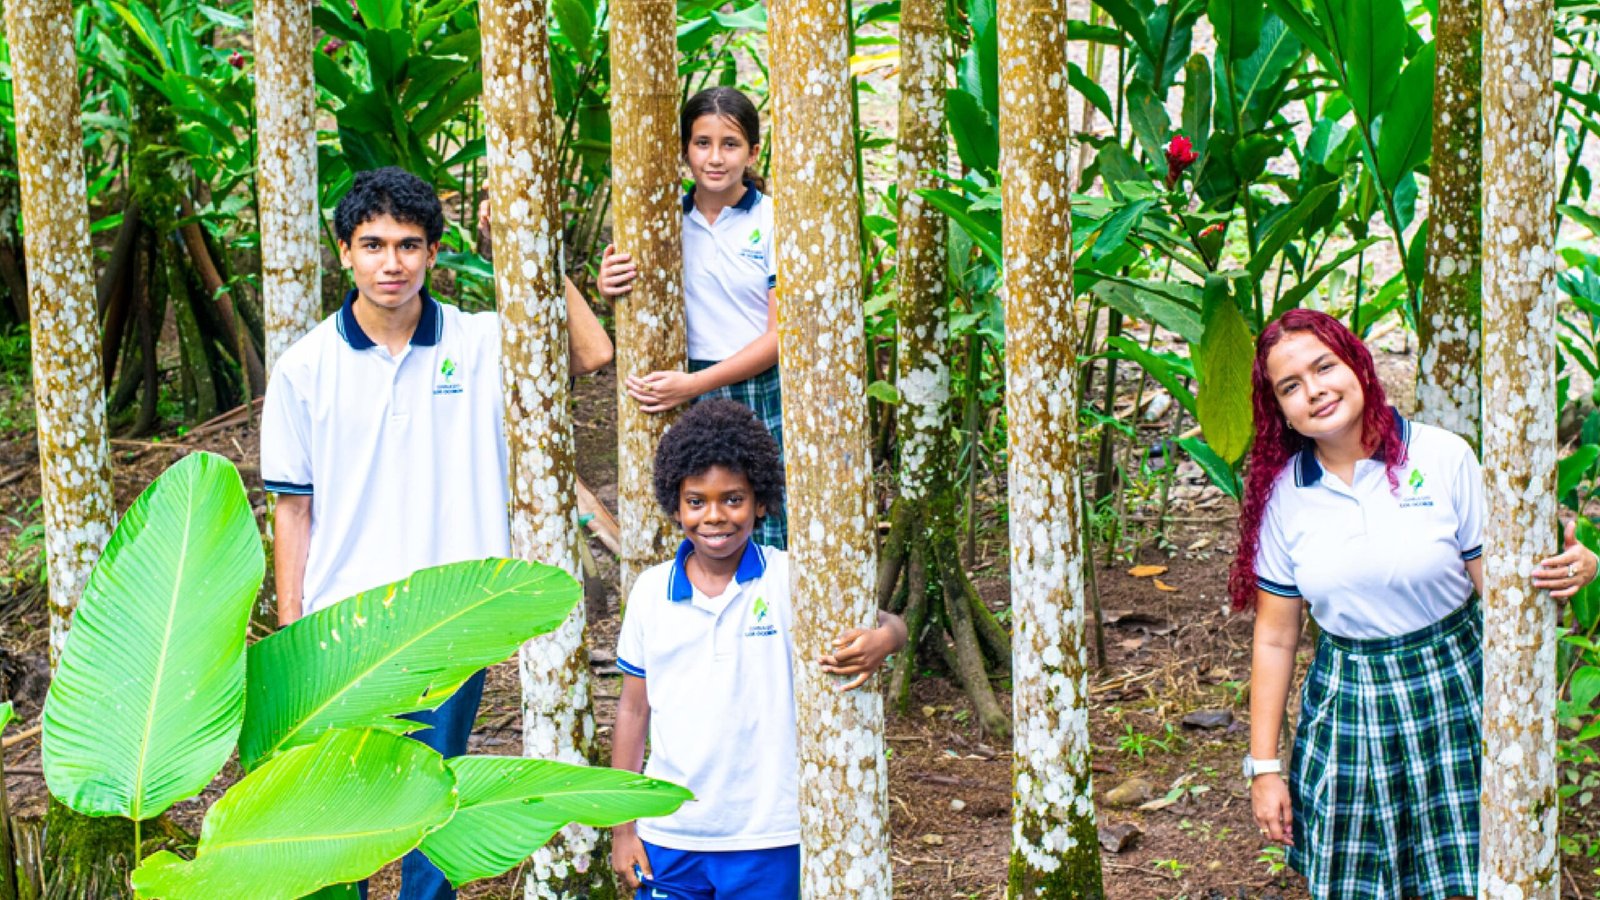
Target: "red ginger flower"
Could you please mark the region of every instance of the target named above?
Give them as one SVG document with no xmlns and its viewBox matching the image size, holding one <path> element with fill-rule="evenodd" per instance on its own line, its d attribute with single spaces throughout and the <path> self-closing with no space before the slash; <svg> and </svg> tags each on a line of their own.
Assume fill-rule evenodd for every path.
<svg viewBox="0 0 1600 900">
<path fill-rule="evenodd" d="M 1181 135 L 1174 135 L 1166 150 L 1166 157 L 1168 166 L 1167 183 L 1168 188 L 1176 185 L 1183 172 L 1188 168 L 1200 157 L 1193 151 L 1190 139 Z"/>
<path fill-rule="evenodd" d="M 232 52 L 228 59 L 229 65 L 236 69 L 242 70 L 245 65 L 245 59 L 241 52 L 236 50 Z"/>
<path fill-rule="evenodd" d="M 345 44 L 342 40 L 335 38 L 329 40 L 323 47 L 324 54 L 330 57 L 334 56 Z"/>
</svg>

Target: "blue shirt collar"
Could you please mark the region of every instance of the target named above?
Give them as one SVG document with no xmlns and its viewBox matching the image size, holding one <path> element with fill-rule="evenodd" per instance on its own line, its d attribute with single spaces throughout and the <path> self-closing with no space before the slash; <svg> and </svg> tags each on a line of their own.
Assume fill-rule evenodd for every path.
<svg viewBox="0 0 1600 900">
<path fill-rule="evenodd" d="M 1295 479 L 1297 487 L 1308 487 L 1319 482 L 1323 473 L 1323 469 L 1316 457 L 1314 440 L 1302 439 L 1302 446 L 1296 460 Z M 1402 416 L 1397 409 L 1391 406 L 1390 408 L 1404 445 L 1409 448 L 1411 429 L 1409 420 Z M 1383 456 L 1381 446 L 1368 458 L 1383 461 Z"/>
<path fill-rule="evenodd" d="M 732 209 L 747 212 L 752 210 L 762 195 L 751 180 L 745 179 L 743 183 L 746 189 L 738 202 L 732 205 Z M 692 186 L 682 199 L 682 209 L 684 214 L 689 214 L 694 208 L 694 201 L 695 187 Z"/>
<path fill-rule="evenodd" d="M 674 602 L 682 602 L 692 599 L 694 589 L 686 571 L 686 562 L 694 551 L 693 543 L 685 538 L 678 549 L 669 578 L 669 599 Z M 734 576 L 734 581 L 741 585 L 759 578 L 764 574 L 766 566 L 764 555 L 753 539 L 747 541 Z"/>
<path fill-rule="evenodd" d="M 442 335 L 442 315 L 439 302 L 433 299 L 425 286 L 420 293 L 422 304 L 421 315 L 409 343 L 413 346 L 436 346 Z M 340 334 L 353 350 L 366 350 L 377 345 L 362 329 L 354 312 L 354 304 L 359 292 L 353 288 L 347 294 L 337 318 L 337 326 Z"/>
</svg>

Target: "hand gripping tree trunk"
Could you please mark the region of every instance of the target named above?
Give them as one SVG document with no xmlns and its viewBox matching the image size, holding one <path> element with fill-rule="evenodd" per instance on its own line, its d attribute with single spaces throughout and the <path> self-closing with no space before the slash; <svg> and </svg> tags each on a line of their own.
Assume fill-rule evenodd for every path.
<svg viewBox="0 0 1600 900">
<path fill-rule="evenodd" d="M 53 667 L 65 643 L 73 611 L 114 524 L 94 283 L 92 277 L 71 0 L 6 0 L 5 31 L 10 46 L 32 330 L 32 354 L 43 502 L 50 613 L 50 659 Z M 116 828 L 122 841 L 111 846 L 103 842 L 108 826 L 51 803 L 45 896 L 122 896 L 127 859 L 104 851 L 116 845 L 124 855 L 131 843 L 131 826 Z"/>
<path fill-rule="evenodd" d="M 545 5 L 524 0 L 483 0 L 480 7 L 484 77 L 483 103 L 488 151 L 490 212 L 496 247 L 495 277 L 502 331 L 502 378 L 510 476 L 512 554 L 560 567 L 579 578 L 572 423 L 569 412 L 567 319 L 560 268 L 558 188 Z M 594 734 L 584 608 L 580 603 L 562 627 L 523 646 L 520 656 L 526 755 L 578 764 L 592 762 Z M 528 898 L 614 897 L 600 833 L 593 828 L 570 826 L 534 855 L 525 891 Z"/>
<path fill-rule="evenodd" d="M 636 576 L 646 567 L 672 556 L 678 532 L 656 502 L 652 481 L 654 449 L 675 415 L 644 413 L 625 391 L 625 378 L 661 370 L 683 370 L 686 366 L 686 332 L 682 283 L 681 213 L 677 198 L 677 109 L 676 8 L 672 0 L 618 0 L 612 12 L 613 181 L 615 246 L 632 255 L 639 274 L 630 291 L 615 302 L 617 342 L 618 513 L 624 528 L 621 537 L 622 596 L 626 600 Z"/>
<path fill-rule="evenodd" d="M 814 661 L 843 629 L 875 625 L 875 542 L 870 487 L 871 453 L 865 398 L 866 370 L 849 62 L 848 4 L 830 0 L 777 0 L 771 9 L 772 63 L 777 109 L 773 164 L 778 176 L 774 223 L 779 291 L 779 332 L 794 605 L 793 660 L 799 732 L 802 892 L 806 898 L 885 900 L 892 897 L 887 828 L 887 765 L 884 757 L 882 697 L 872 685 L 845 694 L 835 690 L 839 679 L 822 673 Z"/>
<path fill-rule="evenodd" d="M 1462 436 L 1477 449 L 1481 438 L 1481 303 L 1482 299 L 1481 138 L 1480 101 L 1482 4 L 1477 0 L 1439 0 L 1436 28 L 1437 66 L 1434 90 L 1431 175 L 1429 185 L 1430 226 L 1428 231 L 1422 314 L 1418 320 L 1417 418 Z"/>
<path fill-rule="evenodd" d="M 269 374 L 278 357 L 317 324 L 321 317 L 318 283 L 319 239 L 316 138 L 313 69 L 312 5 L 301 0 L 256 0 L 255 17 L 257 135 L 259 144 L 257 169 L 267 370 Z"/>
<path fill-rule="evenodd" d="M 1084 627 L 1086 606 L 1077 413 L 1080 368 L 1075 360 L 1086 313 L 1072 291 L 1068 92 L 1061 88 L 1067 69 L 1067 0 L 1001 0 L 997 9 L 1001 70 L 1000 127 L 1006 317 L 1006 386 L 1008 430 L 1015 729 L 1013 839 L 1008 896 L 1034 898 L 1104 897 L 1091 782 Z"/>
<path fill-rule="evenodd" d="M 1556 898 L 1559 888 L 1556 740 L 1556 606 L 1546 593 L 1529 587 L 1529 563 L 1557 548 L 1555 478 L 1556 470 L 1554 212 L 1556 185 L 1552 75 L 1553 0 L 1500 0 L 1486 5 L 1484 36 L 1484 208 L 1483 307 L 1485 411 L 1484 658 L 1482 829 L 1480 896 L 1491 898 Z"/>
<path fill-rule="evenodd" d="M 904 615 L 913 650 L 899 655 L 891 677 L 889 696 L 905 709 L 919 645 L 931 645 L 961 683 L 987 731 L 1000 738 L 1009 734 L 1010 719 L 997 701 L 989 679 L 990 671 L 1009 671 L 1010 638 L 981 601 L 962 568 L 957 539 L 953 446 L 950 437 L 950 385 L 946 279 L 946 220 L 919 195 L 919 190 L 942 185 L 936 174 L 945 168 L 944 110 L 946 58 L 944 7 L 939 0 L 904 0 L 901 13 L 901 88 L 897 142 L 898 158 L 897 315 L 899 348 L 897 382 L 902 398 L 897 414 L 901 481 L 879 567 L 879 605 Z"/>
</svg>

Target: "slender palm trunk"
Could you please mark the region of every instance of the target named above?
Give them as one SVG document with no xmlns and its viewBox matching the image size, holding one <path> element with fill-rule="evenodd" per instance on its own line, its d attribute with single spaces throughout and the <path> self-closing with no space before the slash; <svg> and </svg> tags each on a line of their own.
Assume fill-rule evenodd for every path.
<svg viewBox="0 0 1600 900">
<path fill-rule="evenodd" d="M 676 193 L 679 138 L 677 131 L 678 85 L 676 43 L 676 8 L 673 0 L 621 0 L 613 6 L 611 59 L 612 73 L 614 244 L 632 256 L 639 274 L 630 292 L 615 302 L 617 351 L 618 513 L 625 526 L 621 536 L 622 596 L 626 598 L 639 571 L 671 556 L 679 533 L 656 502 L 652 481 L 654 449 L 675 415 L 643 413 L 625 391 L 626 377 L 686 367 L 686 334 L 682 280 L 681 212 Z"/>
<path fill-rule="evenodd" d="M 1481 435 L 1482 243 L 1482 136 L 1480 108 L 1482 4 L 1473 0 L 1441 0 L 1435 21 L 1437 57 L 1433 110 L 1432 163 L 1429 184 L 1429 217 L 1422 314 L 1418 320 L 1417 418 L 1459 434 L 1477 449 Z"/>
<path fill-rule="evenodd" d="M 823 674 L 813 661 L 844 629 L 875 625 L 875 520 L 870 481 L 872 459 L 865 396 L 866 362 L 850 75 L 848 5 L 819 0 L 777 0 L 771 7 L 772 68 L 777 107 L 774 152 L 779 331 L 792 570 L 794 671 L 799 735 L 803 896 L 814 898 L 886 899 L 892 896 L 887 827 L 888 773 L 884 754 L 882 697 L 873 685 L 841 695 L 836 677 Z"/>
<path fill-rule="evenodd" d="M 1480 897 L 1552 899 L 1559 895 L 1558 817 L 1556 749 L 1556 605 L 1545 592 L 1532 590 L 1526 577 L 1530 561 L 1556 550 L 1556 434 L 1554 224 L 1556 186 L 1552 0 L 1504 0 L 1486 5 L 1484 26 L 1484 206 L 1483 307 L 1485 415 L 1484 656 L 1482 831 Z"/>
<path fill-rule="evenodd" d="M 1008 895 L 1029 898 L 1091 898 L 1104 896 L 1092 793 L 1087 709 L 1086 582 L 1081 523 L 1080 437 L 1077 420 L 1080 372 L 1076 357 L 1086 316 L 1086 304 L 1072 292 L 1068 93 L 1057 86 L 1067 72 L 1067 0 L 1000 0 L 997 11 L 1001 66 L 1001 161 L 1006 299 L 1006 389 L 1008 424 L 1013 650 L 1014 785 L 1013 842 Z"/>
<path fill-rule="evenodd" d="M 555 565 L 579 578 L 573 436 L 570 413 L 567 321 L 561 274 L 558 181 L 545 4 L 486 0 L 480 4 L 489 197 L 496 253 L 495 277 L 502 331 L 502 367 L 511 500 L 511 550 L 515 557 Z M 592 762 L 594 729 L 584 606 L 579 603 L 562 627 L 523 646 L 520 656 L 525 752 L 529 756 L 575 763 Z M 570 826 L 534 855 L 525 890 L 528 899 L 612 896 L 602 834 L 593 828 Z"/>
</svg>

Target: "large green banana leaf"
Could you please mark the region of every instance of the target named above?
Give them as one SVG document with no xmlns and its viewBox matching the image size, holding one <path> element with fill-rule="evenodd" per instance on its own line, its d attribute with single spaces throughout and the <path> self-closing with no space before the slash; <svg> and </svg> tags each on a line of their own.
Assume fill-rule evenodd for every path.
<svg viewBox="0 0 1600 900">
<path fill-rule="evenodd" d="M 424 834 L 450 820 L 456 805 L 454 779 L 439 754 L 416 741 L 375 729 L 327 731 L 317 742 L 282 753 L 232 787 L 207 813 L 193 862 L 164 850 L 145 859 L 131 877 L 139 897 L 173 900 L 232 898 L 271 900 L 300 898 L 328 885 L 360 880 L 418 845 Z"/>
<path fill-rule="evenodd" d="M 424 838 L 421 848 L 457 888 L 468 881 L 499 875 L 528 857 L 571 821 L 597 827 L 609 827 L 636 819 L 668 815 L 694 796 L 685 788 L 624 770 L 574 765 L 543 760 L 492 756 L 455 758 L 446 762 L 456 774 L 459 795 L 457 814 L 447 825 Z"/>
<path fill-rule="evenodd" d="M 248 771 L 280 751 L 310 742 L 331 728 L 378 728 L 398 733 L 417 729 L 416 723 L 394 717 L 436 707 L 477 670 L 508 658 L 524 641 L 560 626 L 581 596 L 581 587 L 564 571 L 545 565 L 506 560 L 478 560 L 420 570 L 404 581 L 367 591 L 312 614 L 249 648 L 248 704 L 240 746 L 240 762 Z"/>
<path fill-rule="evenodd" d="M 207 452 L 186 456 L 157 478 L 133 504 L 114 531 L 84 590 L 43 710 L 42 763 L 50 793 L 78 813 L 148 819 L 202 790 L 222 768 L 235 744 L 244 714 L 245 640 L 249 614 L 264 575 L 264 559 L 259 534 L 239 475 L 227 459 Z"/>
</svg>

